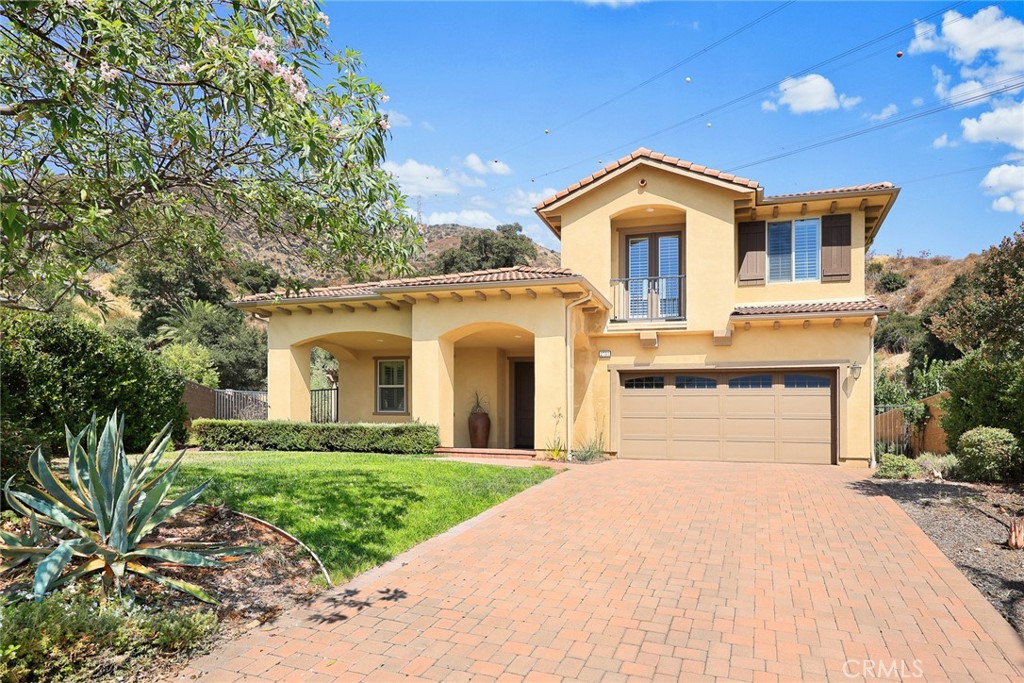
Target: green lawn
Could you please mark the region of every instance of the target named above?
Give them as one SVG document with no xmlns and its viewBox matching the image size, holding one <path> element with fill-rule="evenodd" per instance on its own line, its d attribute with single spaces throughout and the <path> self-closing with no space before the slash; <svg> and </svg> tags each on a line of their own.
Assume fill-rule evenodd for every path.
<svg viewBox="0 0 1024 683">
<path fill-rule="evenodd" d="M 548 467 L 516 468 L 445 461 L 416 457 L 342 453 L 237 452 L 187 454 L 175 487 L 185 488 L 213 479 L 201 502 L 225 505 L 276 524 L 308 544 L 321 558 L 336 582 L 382 563 L 418 543 L 436 535 L 554 474 Z"/>
</svg>

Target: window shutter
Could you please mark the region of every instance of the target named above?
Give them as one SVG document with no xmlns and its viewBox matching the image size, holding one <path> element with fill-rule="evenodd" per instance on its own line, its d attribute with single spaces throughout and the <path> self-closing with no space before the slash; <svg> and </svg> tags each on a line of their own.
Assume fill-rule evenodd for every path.
<svg viewBox="0 0 1024 683">
<path fill-rule="evenodd" d="M 851 214 L 841 214 L 839 215 L 826 215 L 822 217 L 821 254 L 822 282 L 847 282 L 851 280 Z"/>
<path fill-rule="evenodd" d="M 738 226 L 739 268 L 738 277 L 740 286 L 764 285 L 766 273 L 766 225 L 765 221 L 740 222 Z"/>
</svg>

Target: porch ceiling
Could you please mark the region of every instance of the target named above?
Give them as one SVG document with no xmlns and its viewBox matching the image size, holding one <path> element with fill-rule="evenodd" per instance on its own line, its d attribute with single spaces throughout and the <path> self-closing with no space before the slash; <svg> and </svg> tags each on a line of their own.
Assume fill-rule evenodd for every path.
<svg viewBox="0 0 1024 683">
<path fill-rule="evenodd" d="M 499 348 L 508 352 L 532 355 L 534 348 L 534 337 L 529 331 L 505 327 L 497 327 L 490 329 L 482 330 L 469 335 L 456 342 L 456 349 L 463 348 Z"/>
<path fill-rule="evenodd" d="M 411 349 L 411 339 L 401 336 L 375 332 L 340 332 L 333 334 L 326 335 L 306 342 L 311 346 L 321 346 L 329 351 L 331 346 L 342 347 L 351 351 L 376 351 L 389 352 L 400 350 L 407 352 Z"/>
</svg>

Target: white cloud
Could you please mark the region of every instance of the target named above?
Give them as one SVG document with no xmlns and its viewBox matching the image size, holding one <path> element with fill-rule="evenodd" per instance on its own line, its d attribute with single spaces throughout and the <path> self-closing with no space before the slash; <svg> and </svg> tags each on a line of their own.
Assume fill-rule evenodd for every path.
<svg viewBox="0 0 1024 683">
<path fill-rule="evenodd" d="M 850 109 L 858 105 L 862 100 L 860 96 L 837 95 L 834 85 L 825 77 L 819 74 L 809 74 L 798 78 L 787 78 L 781 82 L 775 100 L 763 101 L 761 107 L 763 111 L 775 111 L 781 106 L 786 106 L 794 114 L 834 110 L 841 108 Z"/>
<path fill-rule="evenodd" d="M 917 107 L 922 107 L 925 102 L 923 97 L 917 96 L 919 97 L 914 97 L 911 101 L 912 106 Z"/>
<path fill-rule="evenodd" d="M 558 190 L 549 187 L 538 191 L 525 191 L 517 187 L 506 199 L 506 209 L 509 214 L 519 217 L 525 217 L 534 215 L 534 207 L 544 199 L 555 194 Z"/>
<path fill-rule="evenodd" d="M 986 194 L 999 196 L 992 202 L 992 208 L 997 211 L 1006 212 L 1014 212 L 1024 215 L 1024 166 L 1020 165 L 1003 164 L 990 170 L 986 175 L 981 184 Z"/>
<path fill-rule="evenodd" d="M 494 204 L 492 201 L 481 195 L 474 195 L 468 199 L 470 205 L 477 208 L 486 209 L 494 208 Z"/>
<path fill-rule="evenodd" d="M 947 133 L 943 133 L 942 135 L 935 139 L 932 143 L 932 147 L 936 149 L 940 149 L 950 147 L 955 147 L 959 144 L 955 141 L 950 141 Z"/>
<path fill-rule="evenodd" d="M 944 53 L 959 71 L 959 82 L 953 84 L 953 76 L 937 66 L 932 67 L 936 95 L 947 101 L 957 100 L 1006 83 L 1007 79 L 1024 73 L 1024 21 L 1004 15 L 1002 9 L 994 5 L 980 10 L 969 18 L 954 11 L 946 12 L 943 16 L 941 27 L 925 23 L 915 24 L 915 36 L 908 48 L 909 54 Z M 983 99 L 965 106 L 981 103 Z"/>
<path fill-rule="evenodd" d="M 389 160 L 383 164 L 384 170 L 392 174 L 405 193 L 411 196 L 444 195 L 458 195 L 463 187 L 482 187 L 487 184 L 481 179 L 472 177 L 460 171 L 453 172 L 410 159 L 400 164 Z"/>
<path fill-rule="evenodd" d="M 1024 102 L 1019 102 L 1007 106 L 998 108 L 982 114 L 977 118 L 965 118 L 961 120 L 964 139 L 970 142 L 999 142 L 1010 145 L 1019 150 L 1024 150 Z"/>
<path fill-rule="evenodd" d="M 859 96 L 848 96 L 844 94 L 839 94 L 839 103 L 842 108 L 846 110 L 852 109 L 862 102 L 863 98 Z"/>
<path fill-rule="evenodd" d="M 427 224 L 437 225 L 438 224 L 454 224 L 467 225 L 472 227 L 493 228 L 499 224 L 498 220 L 488 212 L 480 209 L 464 209 L 459 211 L 431 212 L 426 219 Z"/>
<path fill-rule="evenodd" d="M 405 115 L 397 111 L 391 110 L 382 110 L 381 113 L 387 116 L 388 120 L 392 127 L 407 127 L 412 125 L 411 119 Z"/>
<path fill-rule="evenodd" d="M 895 115 L 899 112 L 899 108 L 896 104 L 892 103 L 882 109 L 879 113 L 871 115 L 868 117 L 870 121 L 877 122 L 885 121 Z"/>
<path fill-rule="evenodd" d="M 433 132 L 435 130 L 433 126 L 430 122 L 426 121 L 422 121 L 420 125 L 422 129 L 429 132 Z"/>
<path fill-rule="evenodd" d="M 490 162 L 485 162 L 475 153 L 469 153 L 463 161 L 463 164 L 472 171 L 478 174 L 484 175 L 490 173 L 498 175 L 508 175 L 512 173 L 512 169 L 506 164 L 498 160 L 494 160 Z"/>
</svg>

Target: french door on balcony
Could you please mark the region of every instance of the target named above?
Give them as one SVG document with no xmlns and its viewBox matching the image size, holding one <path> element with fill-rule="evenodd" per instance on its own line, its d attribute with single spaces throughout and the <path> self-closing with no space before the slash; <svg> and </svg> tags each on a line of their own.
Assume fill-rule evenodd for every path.
<svg viewBox="0 0 1024 683">
<path fill-rule="evenodd" d="M 628 301 L 627 311 L 629 319 L 676 319 L 684 317 L 681 233 L 656 233 L 658 234 L 627 236 L 626 286 Z"/>
</svg>

